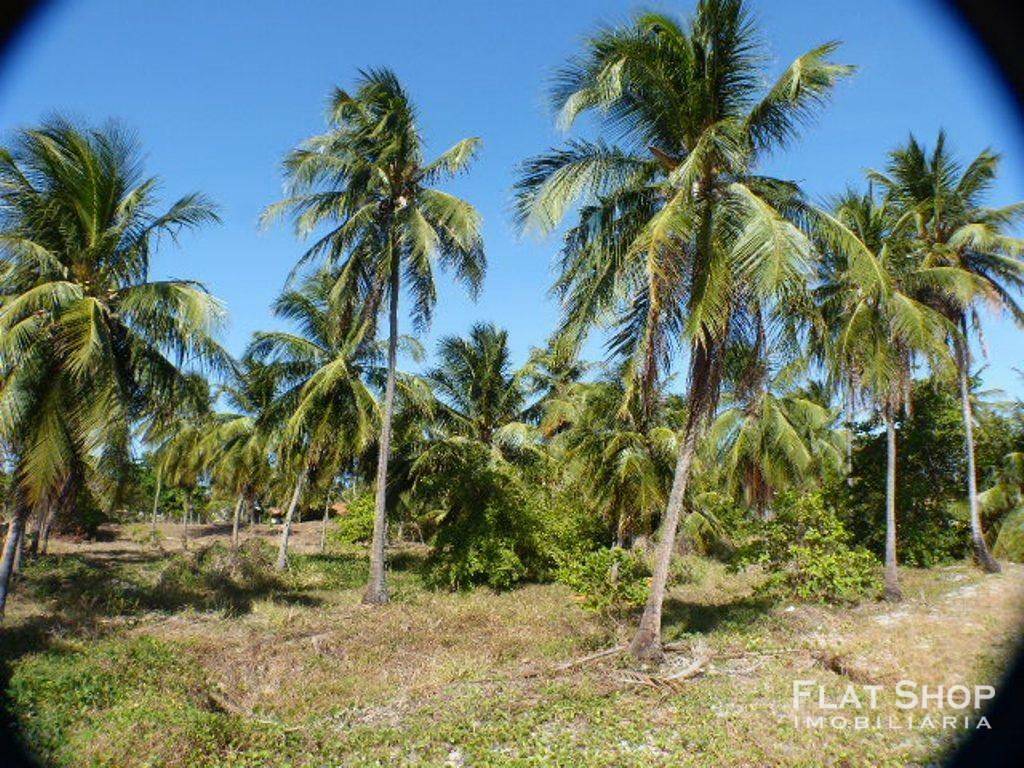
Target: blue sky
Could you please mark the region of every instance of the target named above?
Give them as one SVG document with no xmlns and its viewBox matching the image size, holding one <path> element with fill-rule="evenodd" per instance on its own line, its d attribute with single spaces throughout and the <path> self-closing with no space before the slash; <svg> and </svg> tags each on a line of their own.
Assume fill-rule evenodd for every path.
<svg viewBox="0 0 1024 768">
<path fill-rule="evenodd" d="M 260 210 L 281 195 L 280 157 L 300 140 L 322 129 L 325 98 L 332 86 L 351 84 L 359 67 L 389 66 L 398 73 L 419 106 L 423 131 L 434 153 L 471 134 L 483 137 L 484 149 L 472 172 L 451 186 L 482 210 L 489 267 L 484 291 L 475 305 L 458 288 L 443 280 L 429 347 L 442 334 L 465 332 L 475 320 L 490 320 L 508 328 L 518 359 L 544 340 L 557 320 L 557 305 L 546 296 L 558 242 L 518 237 L 509 218 L 510 190 L 517 162 L 560 141 L 544 99 L 547 78 L 595 26 L 646 8 L 688 13 L 692 3 L 622 3 L 609 0 L 391 1 L 387 2 L 236 0 L 126 3 L 121 0 L 64 0 L 44 11 L 4 62 L 0 77 L 0 131 L 28 125 L 56 110 L 94 122 L 115 116 L 137 132 L 147 152 L 147 170 L 162 176 L 168 198 L 198 188 L 221 204 L 224 223 L 183 239 L 181 248 L 164 248 L 154 263 L 155 276 L 196 277 L 227 304 L 232 318 L 224 342 L 239 354 L 252 331 L 274 325 L 268 308 L 302 248 L 285 225 L 261 232 L 256 226 Z M 800 181 L 815 198 L 835 192 L 884 162 L 885 151 L 912 131 L 931 142 L 942 125 L 962 155 L 993 145 L 1006 156 L 993 204 L 1024 198 L 1024 148 L 1019 131 L 1020 120 L 986 60 L 944 6 L 924 0 L 851 0 L 847 2 L 762 0 L 751 5 L 763 31 L 773 77 L 805 49 L 831 38 L 845 41 L 839 59 L 859 66 L 858 74 L 840 88 L 833 103 L 794 149 L 770 160 L 769 172 Z M 1023 388 L 1011 368 L 1019 363 L 1023 338 L 1004 320 L 987 323 L 989 359 L 985 382 L 1016 394 Z"/>
</svg>

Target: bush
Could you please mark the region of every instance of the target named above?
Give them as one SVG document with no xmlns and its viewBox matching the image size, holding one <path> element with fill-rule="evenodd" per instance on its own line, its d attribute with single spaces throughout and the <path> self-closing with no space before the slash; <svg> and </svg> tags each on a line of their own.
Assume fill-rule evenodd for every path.
<svg viewBox="0 0 1024 768">
<path fill-rule="evenodd" d="M 436 445 L 418 464 L 414 493 L 417 502 L 432 510 L 438 525 L 431 553 L 425 563 L 425 582 L 431 586 L 452 589 L 465 589 L 475 585 L 486 585 L 498 590 L 508 589 L 525 580 L 544 578 L 553 566 L 546 531 L 550 509 L 545 493 L 524 479 L 523 470 L 495 457 L 487 446 L 469 441 L 453 442 Z"/>
<path fill-rule="evenodd" d="M 993 555 L 998 558 L 1003 558 L 1015 562 L 1024 562 L 1024 508 L 1020 508 L 1008 514 L 1003 520 L 993 549 Z"/>
<path fill-rule="evenodd" d="M 330 541 L 342 544 L 366 543 L 372 540 L 375 505 L 375 500 L 373 492 L 366 492 L 358 495 L 346 505 L 346 512 L 336 518 L 328 528 L 328 537 Z"/>
<path fill-rule="evenodd" d="M 645 561 L 639 554 L 619 547 L 599 549 L 579 556 L 565 558 L 557 567 L 556 579 L 583 597 L 583 607 L 597 611 L 615 613 L 639 607 L 645 603 L 649 590 L 648 578 L 650 573 Z"/>
<path fill-rule="evenodd" d="M 801 495 L 794 492 L 780 494 L 773 507 L 775 514 L 773 519 L 755 524 L 754 535 L 742 550 L 741 563 L 760 563 L 770 575 L 763 587 L 766 591 L 803 600 L 847 604 L 854 603 L 877 591 L 877 559 L 863 547 L 850 547 L 850 535 L 832 508 L 826 507 L 819 493 Z"/>
</svg>

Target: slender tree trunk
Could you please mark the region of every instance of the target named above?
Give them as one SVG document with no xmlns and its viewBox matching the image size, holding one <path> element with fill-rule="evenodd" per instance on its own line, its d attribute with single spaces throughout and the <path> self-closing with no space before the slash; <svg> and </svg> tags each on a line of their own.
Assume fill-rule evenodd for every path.
<svg viewBox="0 0 1024 768">
<path fill-rule="evenodd" d="M 970 401 L 969 372 L 970 359 L 966 344 L 958 342 L 957 347 L 958 372 L 965 440 L 968 497 L 971 535 L 974 554 L 977 561 L 987 573 L 998 573 L 1002 569 L 990 552 L 985 541 L 981 523 L 976 480 L 975 453 L 974 448 L 972 407 Z"/>
<path fill-rule="evenodd" d="M 22 528 L 21 534 L 18 537 L 14 555 L 14 560 L 12 566 L 12 578 L 20 575 L 21 571 L 21 567 L 24 555 L 26 534 L 26 527 Z"/>
<path fill-rule="evenodd" d="M 389 600 L 385 572 L 385 556 L 387 524 L 386 511 L 387 476 L 390 453 L 397 357 L 398 328 L 399 280 L 398 264 L 393 264 L 391 277 L 389 319 L 388 368 L 385 392 L 383 419 L 379 448 L 375 497 L 375 509 L 373 531 L 370 554 L 370 565 L 369 582 L 362 601 L 366 604 L 385 604 Z"/>
<path fill-rule="evenodd" d="M 698 436 L 699 428 L 697 420 L 691 418 L 677 457 L 672 486 L 655 555 L 655 564 L 650 593 L 636 633 L 629 647 L 630 653 L 640 661 L 660 662 L 664 656 L 661 644 L 661 626 L 662 610 L 675 539 Z"/>
<path fill-rule="evenodd" d="M 39 553 L 45 556 L 48 552 L 48 545 L 54 522 L 59 509 L 55 506 L 50 506 L 43 515 L 42 526 L 39 545 Z"/>
<path fill-rule="evenodd" d="M 29 538 L 29 554 L 34 556 L 39 553 L 42 534 L 46 516 L 45 512 L 41 511 L 36 518 L 34 531 Z"/>
<path fill-rule="evenodd" d="M 231 545 L 233 549 L 238 547 L 238 538 L 240 517 L 244 496 L 243 494 L 239 494 L 234 509 L 232 526 Z"/>
<path fill-rule="evenodd" d="M 161 490 L 162 478 L 162 467 L 158 465 L 156 477 L 156 485 L 152 508 L 151 529 L 155 534 L 157 530 L 157 520 L 159 505 L 159 498 Z"/>
<path fill-rule="evenodd" d="M 852 487 L 853 483 L 852 468 L 853 470 L 853 427 L 854 409 L 852 388 L 848 385 L 844 394 L 844 406 L 847 435 L 845 453 L 846 482 L 848 486 Z"/>
<path fill-rule="evenodd" d="M 27 514 L 25 509 L 21 507 L 15 507 L 14 513 L 10 521 L 0 562 L 0 620 L 3 617 L 13 571 L 16 554 L 24 528 Z"/>
<path fill-rule="evenodd" d="M 325 505 L 323 516 L 320 540 L 320 554 L 324 554 L 326 550 L 326 545 L 327 531 L 329 519 L 329 512 L 331 507 L 329 499 Z"/>
<path fill-rule="evenodd" d="M 307 468 L 303 467 L 300 471 L 295 486 L 283 523 L 276 566 L 276 571 L 284 571 L 287 567 L 287 553 L 293 516 L 299 503 L 307 475 Z"/>
<path fill-rule="evenodd" d="M 885 416 L 886 428 L 887 450 L 886 503 L 885 581 L 885 599 L 891 601 L 900 601 L 903 596 L 898 583 L 896 544 L 896 438 L 894 419 L 888 408 Z"/>
<path fill-rule="evenodd" d="M 183 502 L 183 522 L 182 535 L 183 549 L 187 550 L 189 542 L 189 522 L 191 515 L 191 508 L 188 489 L 186 489 Z"/>
</svg>

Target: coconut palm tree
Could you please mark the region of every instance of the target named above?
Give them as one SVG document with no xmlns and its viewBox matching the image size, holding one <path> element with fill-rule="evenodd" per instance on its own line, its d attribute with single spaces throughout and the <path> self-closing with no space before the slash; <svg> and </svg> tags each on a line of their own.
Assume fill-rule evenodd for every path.
<svg viewBox="0 0 1024 768">
<path fill-rule="evenodd" d="M 724 343 L 740 309 L 755 299 L 771 313 L 786 293 L 798 289 L 809 265 L 810 251 L 805 237 L 784 217 L 799 195 L 795 185 L 757 175 L 755 166 L 771 151 L 790 142 L 850 68 L 829 61 L 838 44 L 829 42 L 799 57 L 767 91 L 759 87 L 764 74 L 755 41 L 756 31 L 741 0 L 702 0 L 688 24 L 660 14 L 642 14 L 625 26 L 601 30 L 587 42 L 586 50 L 559 72 L 552 95 L 562 125 L 568 128 L 581 113 L 590 112 L 622 145 L 578 139 L 526 163 L 518 187 L 517 210 L 521 226 L 549 232 L 578 203 L 578 222 L 567 231 L 556 292 L 565 304 L 560 334 L 578 338 L 599 323 L 613 325 L 612 351 L 629 363 L 627 396 L 651 405 L 653 388 L 678 346 L 688 349 L 687 422 L 679 447 L 672 489 L 666 506 L 650 596 L 630 651 L 640 659 L 660 659 L 661 612 L 673 546 L 695 450 L 718 398 Z"/>
<path fill-rule="evenodd" d="M 447 336 L 439 342 L 437 350 L 438 363 L 426 376 L 438 399 L 434 412 L 435 423 L 444 436 L 475 440 L 499 452 L 518 445 L 527 428 L 530 367 L 513 370 L 506 331 L 487 323 L 476 323 L 466 338 Z"/>
<path fill-rule="evenodd" d="M 197 488 L 208 474 L 208 439 L 223 423 L 224 419 L 213 411 L 213 397 L 208 380 L 194 374 L 187 377 L 178 397 L 152 410 L 143 425 L 142 439 L 152 446 L 152 457 L 160 482 L 182 490 L 182 540 L 184 548 L 188 547 L 190 524 L 193 518 L 192 500 Z"/>
<path fill-rule="evenodd" d="M 678 447 L 679 425 L 683 423 L 684 415 L 673 400 L 665 397 L 660 386 L 658 405 L 652 409 L 642 409 L 636 400 L 625 412 L 621 407 L 624 397 L 624 385 L 618 376 L 607 380 L 576 386 L 571 399 L 571 411 L 560 407 L 559 412 L 566 425 L 554 440 L 553 449 L 564 458 L 571 483 L 585 494 L 588 503 L 607 523 L 615 546 L 625 547 L 633 536 L 650 534 L 652 524 L 664 510 L 671 484 L 673 466 Z"/>
<path fill-rule="evenodd" d="M 340 461 L 356 455 L 366 447 L 377 424 L 378 408 L 372 385 L 380 382 L 379 349 L 363 332 L 365 328 L 350 306 L 330 298 L 335 277 L 323 271 L 307 277 L 297 288 L 284 291 L 274 304 L 275 315 L 290 322 L 297 330 L 257 332 L 245 357 L 268 366 L 268 372 L 278 384 L 278 393 L 263 423 L 265 428 L 279 431 L 273 447 L 281 471 L 294 474 L 295 482 L 284 520 L 277 563 L 278 570 L 285 570 L 292 519 L 307 484 L 317 472 L 329 477 Z"/>
<path fill-rule="evenodd" d="M 272 471 L 270 456 L 277 437 L 268 414 L 273 406 L 277 383 L 271 366 L 246 357 L 234 370 L 231 379 L 219 388 L 234 411 L 218 413 L 215 428 L 208 433 L 200 449 L 211 472 L 213 482 L 235 498 L 232 520 L 231 546 L 237 548 L 241 513 L 244 504 L 253 504 L 256 489 L 270 483 Z"/>
<path fill-rule="evenodd" d="M 916 254 L 925 266 L 938 270 L 943 268 L 958 276 L 952 286 L 934 286 L 920 298 L 941 313 L 960 331 L 949 336 L 957 369 L 964 427 L 968 498 L 972 543 L 976 560 L 988 573 L 1001 570 L 986 544 L 979 510 L 969 378 L 971 363 L 969 332 L 980 332 L 980 304 L 1008 313 L 1020 325 L 1024 325 L 1024 311 L 1016 299 L 1024 288 L 1024 240 L 1009 235 L 1006 230 L 1024 216 L 1024 201 L 993 209 L 983 205 L 984 197 L 996 180 L 1000 156 L 984 149 L 967 166 L 961 164 L 948 149 L 944 132 L 940 132 L 931 154 L 912 135 L 907 143 L 892 152 L 885 172 L 871 174 L 882 185 L 908 221 Z"/>
<path fill-rule="evenodd" d="M 891 203 L 877 200 L 871 190 L 863 195 L 849 191 L 835 200 L 832 214 L 819 209 L 811 214 L 811 226 L 823 257 L 820 264 L 817 292 L 828 340 L 819 346 L 827 350 L 834 380 L 843 381 L 849 387 L 852 401 L 870 402 L 885 424 L 887 443 L 885 588 L 886 599 L 899 600 L 902 596 L 898 581 L 896 546 L 896 421 L 901 409 L 909 408 L 914 359 L 923 355 L 934 368 L 945 363 L 945 337 L 953 328 L 941 315 L 913 297 L 920 292 L 938 286 L 947 286 L 956 275 L 923 266 L 913 258 L 901 229 L 903 221 Z"/>
<path fill-rule="evenodd" d="M 806 370 L 807 361 L 800 358 L 788 361 L 780 354 L 760 354 L 756 346 L 733 350 L 735 373 L 726 377 L 723 407 L 709 429 L 707 444 L 713 463 L 722 471 L 728 490 L 763 517 L 768 515 L 772 499 L 779 491 L 803 485 L 812 478 L 820 478 L 830 470 L 837 470 L 842 463 L 847 435 L 833 428 L 835 416 L 830 408 L 806 397 L 796 384 Z"/>
<path fill-rule="evenodd" d="M 266 210 L 266 221 L 286 212 L 293 214 L 299 234 L 305 236 L 322 225 L 330 229 L 309 248 L 301 263 L 323 259 L 336 276 L 334 295 L 356 295 L 365 306 L 364 320 L 374 326 L 379 308 L 387 304 L 389 344 L 388 363 L 378 455 L 375 517 L 368 586 L 363 601 L 372 604 L 386 603 L 385 556 L 387 479 L 391 445 L 399 329 L 399 300 L 403 281 L 413 303 L 412 320 L 416 329 L 428 326 L 436 299 L 434 272 L 437 265 L 448 269 L 475 294 L 482 282 L 485 267 L 479 215 L 470 203 L 432 186 L 466 170 L 480 145 L 478 138 L 463 139 L 432 161 L 426 161 L 413 103 L 393 73 L 386 70 L 362 71 L 354 93 L 337 89 L 331 99 L 328 132 L 308 140 L 284 160 L 291 196 Z"/>
<path fill-rule="evenodd" d="M 22 130 L 0 154 L 0 430 L 17 451 L 18 518 L 57 496 L 77 498 L 77 487 L 61 491 L 69 478 L 80 483 L 85 474 L 75 469 L 114 456 L 128 457 L 133 426 L 154 404 L 172 402 L 182 388 L 183 367 L 224 366 L 227 358 L 212 336 L 225 315 L 222 306 L 197 283 L 183 280 L 150 281 L 149 262 L 160 238 L 218 220 L 212 204 L 200 194 L 185 195 L 163 212 L 156 211 L 158 178 L 142 176 L 139 146 L 119 127 L 86 128 L 57 117 L 36 129 Z"/>
</svg>

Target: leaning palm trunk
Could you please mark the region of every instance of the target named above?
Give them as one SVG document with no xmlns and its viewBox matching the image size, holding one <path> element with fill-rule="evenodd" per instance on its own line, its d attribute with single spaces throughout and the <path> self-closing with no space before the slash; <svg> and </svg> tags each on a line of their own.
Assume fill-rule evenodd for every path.
<svg viewBox="0 0 1024 768">
<path fill-rule="evenodd" d="M 243 494 L 239 494 L 233 512 L 232 527 L 231 544 L 232 548 L 237 548 L 238 542 L 239 525 L 244 496 Z"/>
<path fill-rule="evenodd" d="M 958 343 L 957 358 L 963 422 L 964 426 L 969 511 L 972 542 L 975 558 L 987 573 L 998 573 L 1001 569 L 998 563 L 991 554 L 985 541 L 981 525 L 979 504 L 976 483 L 976 475 L 973 432 L 973 416 L 971 407 L 968 376 L 969 360 L 969 352 L 964 343 Z"/>
<path fill-rule="evenodd" d="M 384 408 L 378 459 L 373 532 L 371 545 L 369 582 L 362 601 L 367 604 L 385 604 L 389 601 L 385 572 L 386 530 L 387 526 L 386 509 L 387 477 L 391 439 L 397 359 L 398 325 L 399 274 L 397 265 L 393 265 L 390 290 L 388 368 L 385 391 Z"/>
<path fill-rule="evenodd" d="M 630 653 L 639 660 L 657 662 L 663 658 L 661 643 L 661 619 L 669 569 L 684 498 L 697 442 L 699 428 L 697 420 L 691 419 L 679 450 L 670 494 L 655 555 L 655 564 L 649 596 L 636 634 L 629 647 Z"/>
<path fill-rule="evenodd" d="M 284 571 L 287 567 L 287 554 L 293 517 L 298 506 L 307 476 L 307 468 L 303 467 L 298 476 L 296 483 L 283 523 L 278 555 L 275 567 L 277 571 Z"/>
<path fill-rule="evenodd" d="M 902 599 L 902 594 L 898 582 L 896 547 L 896 440 L 894 418 L 887 410 L 885 418 L 886 424 L 887 453 L 886 502 L 885 582 L 885 598 L 890 601 L 898 601 Z"/>
<path fill-rule="evenodd" d="M 17 551 L 19 547 L 25 524 L 26 512 L 24 508 L 16 507 L 9 525 L 0 562 L 0 619 L 4 614 L 5 606 Z"/>
<path fill-rule="evenodd" d="M 24 527 L 18 537 L 14 555 L 14 560 L 12 566 L 12 577 L 20 575 L 22 563 L 24 555 L 26 534 Z"/>
</svg>

